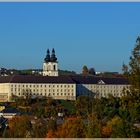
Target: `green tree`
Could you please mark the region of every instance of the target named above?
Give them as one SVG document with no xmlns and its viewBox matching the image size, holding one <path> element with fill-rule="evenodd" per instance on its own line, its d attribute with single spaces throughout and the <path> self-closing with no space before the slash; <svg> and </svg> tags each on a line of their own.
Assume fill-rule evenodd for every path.
<svg viewBox="0 0 140 140">
<path fill-rule="evenodd" d="M 91 75 L 95 75 L 95 69 L 94 68 L 90 68 L 88 71 L 89 74 Z"/>
<path fill-rule="evenodd" d="M 128 78 L 131 85 L 129 88 L 124 90 L 125 93 L 127 89 L 127 96 L 121 98 L 121 106 L 119 110 L 121 116 L 122 114 L 123 118 L 125 115 L 125 118 L 123 119 L 129 120 L 131 123 L 137 121 L 139 122 L 139 115 L 138 115 L 140 112 L 139 110 L 140 106 L 140 75 L 140 37 L 138 37 L 136 41 L 136 44 L 134 48 L 130 57 L 130 60 L 128 70 L 129 75 Z"/>
<path fill-rule="evenodd" d="M 51 118 L 48 122 L 48 130 L 50 130 L 55 131 L 57 128 L 56 120 L 52 119 Z"/>
<path fill-rule="evenodd" d="M 95 115 L 91 114 L 92 115 L 89 115 L 88 119 L 89 121 L 87 126 L 86 137 L 87 138 L 100 138 L 101 136 L 101 120 L 98 119 Z"/>
<path fill-rule="evenodd" d="M 124 73 L 126 73 L 126 69 L 125 71 L 126 68 L 129 69 L 128 71 L 129 75 L 129 81 L 131 85 L 130 91 L 130 95 L 132 95 L 132 97 L 139 101 L 140 101 L 140 37 L 138 37 L 136 41 L 136 44 L 132 52 L 132 55 L 130 57 L 129 67 L 126 65 L 122 66 L 125 67 L 124 69 L 123 67 Z"/>
<path fill-rule="evenodd" d="M 94 99 L 88 96 L 85 96 L 81 95 L 83 96 L 78 96 L 76 102 L 75 101 L 76 110 L 77 112 L 75 113 L 79 116 L 83 117 L 87 117 L 87 115 L 91 112 L 92 106 L 92 99 Z"/>
</svg>

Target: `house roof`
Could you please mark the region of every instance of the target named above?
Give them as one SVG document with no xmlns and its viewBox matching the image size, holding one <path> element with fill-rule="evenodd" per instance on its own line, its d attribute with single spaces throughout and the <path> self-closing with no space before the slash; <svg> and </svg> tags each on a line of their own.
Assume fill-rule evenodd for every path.
<svg viewBox="0 0 140 140">
<path fill-rule="evenodd" d="M 78 84 L 107 84 L 124 85 L 128 85 L 129 83 L 128 79 L 124 78 L 120 78 L 116 77 L 117 78 L 104 77 L 88 76 L 56 76 L 58 77 L 54 76 L 42 76 L 26 75 L 15 75 L 13 76 L 0 76 L 0 83 L 58 83 L 75 84 L 73 83 Z"/>
<path fill-rule="evenodd" d="M 116 77 L 117 78 L 112 77 L 114 78 L 110 77 L 112 78 L 108 77 L 103 77 L 89 76 L 71 76 L 71 77 L 73 80 L 74 81 L 78 84 L 108 84 L 123 85 L 128 85 L 129 83 L 128 79 L 124 78 L 120 78 Z"/>
<path fill-rule="evenodd" d="M 14 76 L 1 76 L 0 79 L 0 83 L 68 83 L 72 84 L 70 83 L 75 83 L 70 77 L 66 76 L 57 76 L 59 77 L 53 76 L 42 76 L 26 75 L 27 76 L 23 75 L 16 75 Z"/>
<path fill-rule="evenodd" d="M 19 113 L 19 111 L 15 108 L 5 108 L 5 109 L 0 112 L 2 113 Z"/>
<path fill-rule="evenodd" d="M 2 124 L 6 122 L 8 120 L 6 118 L 2 117 L 0 117 L 0 124 Z"/>
</svg>

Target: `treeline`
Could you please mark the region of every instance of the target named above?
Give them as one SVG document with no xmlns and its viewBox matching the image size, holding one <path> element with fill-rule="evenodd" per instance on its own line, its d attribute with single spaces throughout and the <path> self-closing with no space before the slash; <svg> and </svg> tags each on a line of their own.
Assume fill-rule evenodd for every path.
<svg viewBox="0 0 140 140">
<path fill-rule="evenodd" d="M 70 120 L 63 123 L 62 125 L 58 126 L 54 129 L 50 129 L 47 133 L 47 137 L 50 138 L 101 138 L 99 137 L 106 138 L 133 138 L 140 137 L 140 128 L 136 126 L 139 123 L 140 119 L 139 115 L 140 111 L 139 112 L 140 103 L 134 103 L 129 97 L 125 96 L 121 98 L 118 98 L 111 96 L 107 99 L 106 98 L 96 99 L 86 96 L 79 96 L 76 101 L 75 103 L 76 113 L 76 119 L 74 120 Z"/>
<path fill-rule="evenodd" d="M 37 138 L 41 137 L 54 138 L 100 138 L 98 137 L 107 138 L 133 138 L 140 137 L 140 115 L 139 117 L 140 112 L 139 107 L 140 109 L 140 102 L 137 102 L 129 96 L 124 96 L 120 98 L 111 96 L 110 94 L 109 98 L 97 98 L 86 96 L 79 96 L 76 101 L 69 101 L 48 99 L 29 99 L 31 98 L 25 99 L 17 99 L 16 103 L 11 103 L 11 106 L 15 107 L 23 113 L 21 116 L 15 117 L 9 121 L 9 125 L 3 137 L 13 137 L 17 138 L 24 137 L 32 137 Z M 61 119 L 62 122 L 58 124 L 58 113 L 62 112 L 65 115 Z M 37 123 L 32 123 L 34 121 Z"/>
<path fill-rule="evenodd" d="M 30 113 L 38 118 L 40 118 L 40 122 L 35 124 L 30 123 L 30 116 L 23 118 L 21 118 L 25 116 L 16 117 L 9 122 L 9 127 L 6 132 L 4 137 L 36 137 L 59 138 L 140 138 L 140 38 L 138 37 L 134 48 L 130 57 L 129 65 L 123 64 L 124 76 L 130 80 L 131 86 L 123 90 L 123 95 L 120 99 L 119 97 L 114 97 L 111 95 L 107 98 L 97 98 L 85 96 L 79 96 L 76 101 L 63 101 L 50 99 L 38 100 L 40 99 L 34 100 L 29 99 L 31 98 L 18 100 L 14 103 L 10 105 L 15 107 L 21 110 L 20 106 L 25 107 L 25 110 L 23 107 L 22 110 L 26 113 Z M 64 114 L 62 121 L 62 123 L 58 124 L 57 123 L 58 112 L 63 112 Z M 47 121 L 43 122 L 47 117 Z"/>
</svg>

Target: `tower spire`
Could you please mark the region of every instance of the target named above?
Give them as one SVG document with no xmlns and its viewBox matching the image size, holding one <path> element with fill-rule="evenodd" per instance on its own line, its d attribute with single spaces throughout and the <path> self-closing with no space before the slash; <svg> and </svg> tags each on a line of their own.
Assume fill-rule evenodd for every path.
<svg viewBox="0 0 140 140">
<path fill-rule="evenodd" d="M 50 60 L 50 52 L 48 48 L 47 50 L 47 54 L 44 60 L 45 62 L 49 62 Z"/>
<path fill-rule="evenodd" d="M 57 60 L 57 59 L 55 55 L 55 51 L 53 47 L 52 51 L 51 58 L 50 57 L 51 62 L 56 62 Z"/>
</svg>

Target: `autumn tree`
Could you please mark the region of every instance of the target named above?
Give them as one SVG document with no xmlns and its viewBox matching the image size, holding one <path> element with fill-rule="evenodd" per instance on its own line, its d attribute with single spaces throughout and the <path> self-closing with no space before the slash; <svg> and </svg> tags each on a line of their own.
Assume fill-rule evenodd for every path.
<svg viewBox="0 0 140 140">
<path fill-rule="evenodd" d="M 129 138 L 133 137 L 131 138 L 135 137 L 135 133 L 134 129 L 130 124 L 130 123 L 126 121 L 117 115 L 115 115 L 112 119 L 108 121 L 106 126 L 105 128 L 109 130 L 110 128 L 110 137 L 115 138 Z"/>
<path fill-rule="evenodd" d="M 125 77 L 126 75 L 127 79 L 129 74 L 128 67 L 127 65 L 123 63 L 122 68 L 122 70 Z"/>
<path fill-rule="evenodd" d="M 86 65 L 84 65 L 82 69 L 82 74 L 83 76 L 87 76 L 88 74 L 88 69 Z"/>
<path fill-rule="evenodd" d="M 47 134 L 47 138 L 84 138 L 85 136 L 85 126 L 82 120 L 73 120 L 65 122 L 61 125 L 61 127 L 60 125 L 56 131 L 49 130 Z"/>
<path fill-rule="evenodd" d="M 27 136 L 28 132 L 30 132 L 31 128 L 31 125 L 30 120 L 28 116 L 17 116 L 15 117 L 10 120 L 9 121 L 9 130 L 6 131 L 8 131 L 6 135 L 9 137 L 18 138 L 23 138 Z"/>
</svg>

